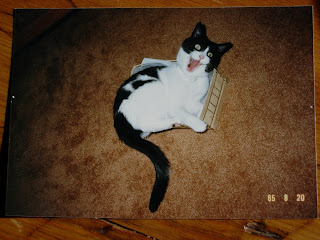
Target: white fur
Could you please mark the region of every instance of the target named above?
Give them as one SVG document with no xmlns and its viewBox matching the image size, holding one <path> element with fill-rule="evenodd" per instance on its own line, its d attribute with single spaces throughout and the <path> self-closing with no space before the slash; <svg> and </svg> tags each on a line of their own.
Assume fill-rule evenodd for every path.
<svg viewBox="0 0 320 240">
<path fill-rule="evenodd" d="M 119 111 L 123 113 L 134 129 L 144 131 L 140 136 L 144 138 L 153 132 L 157 132 L 169 129 L 175 124 L 185 124 L 197 132 L 204 132 L 206 129 L 206 125 L 203 121 L 199 119 L 203 106 L 202 100 L 205 97 L 209 87 L 209 82 L 208 73 L 205 72 L 206 65 L 209 61 L 207 54 L 208 49 L 201 52 L 195 51 L 189 55 L 180 47 L 177 58 L 177 63 L 165 68 L 158 70 L 159 80 L 144 85 L 135 90 L 130 83 L 124 86 L 125 90 L 132 92 L 128 99 L 124 100 L 119 107 Z M 202 54 L 200 65 L 190 73 L 188 70 L 188 65 L 190 61 L 190 56 L 196 60 L 200 59 L 199 54 Z M 144 75 L 139 75 L 137 80 L 148 80 L 154 78 Z"/>
</svg>

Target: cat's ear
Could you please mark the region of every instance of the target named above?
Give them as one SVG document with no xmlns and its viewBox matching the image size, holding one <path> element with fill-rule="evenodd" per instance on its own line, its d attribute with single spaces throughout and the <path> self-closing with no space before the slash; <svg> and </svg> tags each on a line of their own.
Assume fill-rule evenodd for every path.
<svg viewBox="0 0 320 240">
<path fill-rule="evenodd" d="M 221 54 L 222 55 L 226 53 L 227 51 L 233 47 L 233 44 L 229 42 L 226 43 L 218 44 L 218 50 Z"/>
<path fill-rule="evenodd" d="M 198 23 L 197 24 L 191 36 L 193 38 L 197 37 L 206 36 L 206 29 L 205 25 L 200 22 Z"/>
</svg>

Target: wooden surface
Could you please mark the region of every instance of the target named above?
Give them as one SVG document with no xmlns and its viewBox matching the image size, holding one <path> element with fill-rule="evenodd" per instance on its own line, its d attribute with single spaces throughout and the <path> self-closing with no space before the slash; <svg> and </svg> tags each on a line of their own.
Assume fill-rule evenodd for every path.
<svg viewBox="0 0 320 240">
<path fill-rule="evenodd" d="M 269 237 L 276 239 L 320 239 L 320 220 L 199 220 L 140 220 L 108 219 L 74 219 L 40 218 L 0 218 L 0 239 L 148 239 L 152 238 L 161 239 L 262 239 Z M 235 6 L 279 6 L 314 5 L 314 51 L 316 94 L 316 117 L 319 117 L 320 51 L 320 22 L 319 18 L 320 0 L 275 0 L 271 1 L 239 0 L 177 0 L 173 1 L 165 0 L 152 1 L 148 0 L 54 0 L 50 1 L 30 0 L 26 1 L 22 0 L 1 0 L 0 5 L 0 129 L 1 137 L 3 132 L 11 59 L 12 31 L 13 18 L 12 14 L 13 8 L 58 8 L 103 7 L 212 7 Z M 317 150 L 319 150 L 319 124 L 317 124 Z M 260 236 L 251 235 L 247 232 L 259 234 Z M 317 160 L 319 168 L 319 156 Z"/>
</svg>

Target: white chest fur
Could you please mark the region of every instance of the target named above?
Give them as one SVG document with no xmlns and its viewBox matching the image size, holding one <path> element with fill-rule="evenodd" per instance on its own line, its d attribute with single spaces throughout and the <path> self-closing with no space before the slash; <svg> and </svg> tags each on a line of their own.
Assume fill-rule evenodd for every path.
<svg viewBox="0 0 320 240">
<path fill-rule="evenodd" d="M 177 107 L 178 108 L 185 107 L 187 110 L 189 105 L 190 107 L 194 102 L 198 102 L 202 100 L 206 94 L 209 86 L 209 79 L 207 75 L 198 77 L 194 77 L 186 75 L 180 68 L 177 64 L 173 64 L 173 65 L 164 69 L 159 71 L 159 77 L 165 88 L 166 89 L 171 111 L 175 111 Z"/>
</svg>

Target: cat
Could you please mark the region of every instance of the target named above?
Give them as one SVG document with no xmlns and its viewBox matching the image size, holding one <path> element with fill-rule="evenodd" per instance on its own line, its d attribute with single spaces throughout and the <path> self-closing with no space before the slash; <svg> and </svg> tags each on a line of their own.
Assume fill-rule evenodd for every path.
<svg viewBox="0 0 320 240">
<path fill-rule="evenodd" d="M 149 210 L 153 213 L 157 210 L 165 195 L 169 181 L 169 176 L 170 164 L 165 155 L 158 146 L 145 139 L 152 133 L 159 132 L 171 129 L 175 124 L 183 124 L 191 128 L 196 132 L 205 132 L 207 127 L 206 123 L 199 118 L 209 86 L 210 82 L 208 75 L 219 65 L 221 58 L 233 45 L 229 42 L 218 44 L 209 40 L 206 33 L 206 26 L 199 21 L 195 27 L 190 37 L 186 38 L 183 42 L 177 54 L 176 62 L 167 66 L 154 66 L 140 71 L 134 74 L 126 81 L 119 88 L 115 99 L 113 108 L 114 120 L 114 126 L 119 137 L 119 139 L 129 146 L 148 156 L 154 165 L 156 176 L 149 203 Z"/>
</svg>

